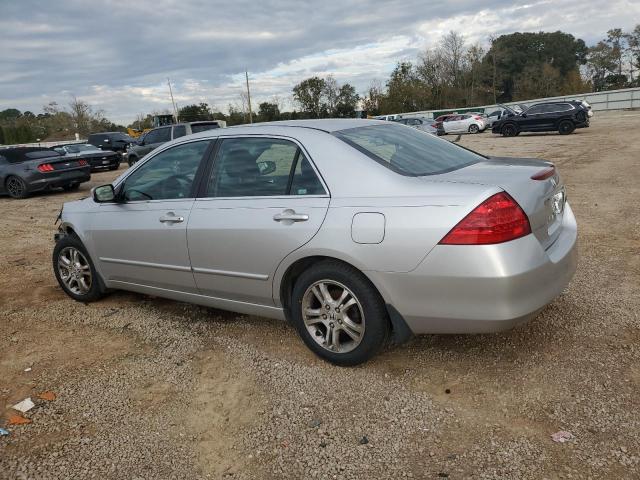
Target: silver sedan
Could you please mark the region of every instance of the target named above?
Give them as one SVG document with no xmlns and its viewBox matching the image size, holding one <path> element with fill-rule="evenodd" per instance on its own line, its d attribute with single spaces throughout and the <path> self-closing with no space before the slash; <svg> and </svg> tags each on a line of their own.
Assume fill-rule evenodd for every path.
<svg viewBox="0 0 640 480">
<path fill-rule="evenodd" d="M 401 343 L 414 334 L 496 332 L 530 319 L 564 290 L 576 269 L 576 220 L 566 199 L 565 188 L 553 164 L 533 159 L 488 158 L 410 127 L 383 121 L 355 120 L 310 120 L 242 126 L 190 135 L 165 144 L 110 184 L 96 187 L 89 198 L 64 204 L 53 254 L 53 269 L 62 289 L 73 299 L 84 302 L 96 301 L 110 289 L 123 289 L 242 313 L 289 320 L 310 349 L 323 358 L 340 365 L 354 365 L 368 360 L 388 342 Z"/>
</svg>

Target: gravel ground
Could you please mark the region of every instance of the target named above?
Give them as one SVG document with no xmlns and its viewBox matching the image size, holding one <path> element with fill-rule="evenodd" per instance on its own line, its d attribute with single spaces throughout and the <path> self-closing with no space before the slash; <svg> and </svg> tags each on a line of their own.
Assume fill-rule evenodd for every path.
<svg viewBox="0 0 640 480">
<path fill-rule="evenodd" d="M 31 395 L 37 406 L 26 414 L 32 424 L 6 427 L 11 433 L 0 438 L 0 478 L 68 479 L 325 478 L 577 479 L 640 478 L 640 322 L 638 317 L 640 274 L 640 141 L 640 114 L 636 112 L 597 114 L 590 128 L 569 136 L 527 135 L 506 139 L 486 134 L 463 137 L 461 144 L 487 154 L 541 157 L 554 161 L 560 167 L 580 229 L 580 266 L 571 286 L 535 320 L 503 335 L 425 336 L 383 353 L 364 366 L 349 369 L 334 367 L 315 358 L 296 336 L 294 330 L 282 322 L 219 311 L 119 291 L 92 305 L 71 302 L 57 287 L 50 265 L 54 219 L 61 202 L 79 197 L 79 193 L 40 195 L 21 201 L 0 199 L 2 215 L 0 277 L 0 426 L 11 416 L 13 404 Z M 114 177 L 112 172 L 96 173 L 80 194 Z M 564 429 L 575 437 L 566 443 L 553 443 L 550 435 Z M 55 391 L 55 401 L 37 399 L 39 392 Z"/>
</svg>

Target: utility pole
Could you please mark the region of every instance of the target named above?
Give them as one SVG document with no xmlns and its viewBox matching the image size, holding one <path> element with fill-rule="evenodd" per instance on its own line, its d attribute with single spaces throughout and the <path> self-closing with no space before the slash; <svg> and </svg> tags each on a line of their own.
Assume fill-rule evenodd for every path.
<svg viewBox="0 0 640 480">
<path fill-rule="evenodd" d="M 171 79 L 167 78 L 172 103 L 174 112 L 174 117 L 176 122 L 178 122 L 178 118 L 177 109 L 172 92 L 172 88 L 171 85 L 170 80 Z"/>
<path fill-rule="evenodd" d="M 246 80 L 247 96 L 248 101 L 249 117 L 249 123 L 252 123 L 252 113 L 251 100 L 250 93 L 248 76 L 248 72 L 246 70 L 245 73 Z"/>
</svg>

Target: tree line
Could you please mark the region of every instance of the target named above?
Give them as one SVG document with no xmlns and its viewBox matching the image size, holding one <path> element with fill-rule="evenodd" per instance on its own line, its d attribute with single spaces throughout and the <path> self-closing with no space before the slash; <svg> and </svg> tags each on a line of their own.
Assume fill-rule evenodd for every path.
<svg viewBox="0 0 640 480">
<path fill-rule="evenodd" d="M 453 31 L 443 36 L 435 47 L 423 51 L 415 59 L 398 62 L 386 81 L 373 80 L 365 91 L 358 95 L 355 87 L 349 83 L 339 84 L 333 76 L 308 78 L 295 85 L 291 91 L 292 109 L 286 110 L 284 101 L 277 96 L 258 104 L 258 110 L 250 113 L 254 122 L 315 118 L 354 117 L 360 108 L 370 115 L 469 107 L 488 104 L 640 86 L 640 23 L 631 32 L 616 28 L 608 31 L 606 37 L 589 48 L 584 41 L 564 32 L 517 32 L 490 38 L 487 46 L 469 44 L 463 35 Z M 72 96 L 68 105 L 64 108 L 53 102 L 43 108 L 43 113 L 23 112 L 13 108 L 0 111 L 0 144 L 33 142 L 39 139 L 67 139 L 77 132 L 83 137 L 95 131 L 126 130 L 106 119 L 103 112 Z M 226 113 L 203 102 L 182 107 L 178 112 L 178 121 L 224 120 L 231 126 L 250 122 L 247 94 L 241 93 L 238 102 L 229 104 Z M 152 127 L 154 113 L 138 116 L 129 127 L 141 130 Z"/>
</svg>

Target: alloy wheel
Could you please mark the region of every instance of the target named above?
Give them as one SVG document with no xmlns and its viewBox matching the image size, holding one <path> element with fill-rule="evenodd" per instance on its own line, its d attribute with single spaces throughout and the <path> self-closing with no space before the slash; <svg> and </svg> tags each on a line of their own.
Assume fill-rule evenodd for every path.
<svg viewBox="0 0 640 480">
<path fill-rule="evenodd" d="M 361 303 L 351 290 L 341 283 L 331 280 L 320 280 L 308 287 L 302 298 L 302 316 L 306 329 L 317 344 L 329 351 L 336 353 L 346 353 L 355 349 L 361 342 L 364 336 L 365 328 L 365 318 Z"/>
<path fill-rule="evenodd" d="M 8 193 L 13 197 L 18 198 L 23 196 L 25 192 L 25 187 L 24 182 L 20 179 L 16 177 L 10 177 L 7 181 L 6 186 Z"/>
<path fill-rule="evenodd" d="M 88 293 L 91 288 L 92 282 L 92 275 L 89 263 L 83 253 L 79 250 L 73 247 L 66 247 L 59 253 L 57 265 L 60 278 L 69 291 L 77 295 L 84 295 Z"/>
</svg>

